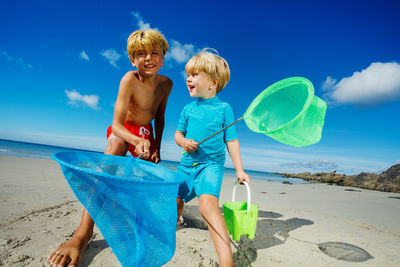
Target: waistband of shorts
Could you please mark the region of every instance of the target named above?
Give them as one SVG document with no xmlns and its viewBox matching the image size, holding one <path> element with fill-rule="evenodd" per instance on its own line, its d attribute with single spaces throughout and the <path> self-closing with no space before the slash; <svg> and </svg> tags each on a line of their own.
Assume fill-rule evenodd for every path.
<svg viewBox="0 0 400 267">
<path fill-rule="evenodd" d="M 214 161 L 210 161 L 206 162 L 193 162 L 189 164 L 187 163 L 181 163 L 179 164 L 185 167 L 200 167 L 206 165 L 219 165 L 223 166 L 225 165 L 218 162 Z"/>
<path fill-rule="evenodd" d="M 143 127 L 149 130 L 152 129 L 152 125 L 151 123 L 146 125 L 133 125 L 128 122 L 126 122 L 125 121 L 124 126 L 128 128 L 128 127 L 134 129 L 141 129 L 139 128 Z"/>
</svg>

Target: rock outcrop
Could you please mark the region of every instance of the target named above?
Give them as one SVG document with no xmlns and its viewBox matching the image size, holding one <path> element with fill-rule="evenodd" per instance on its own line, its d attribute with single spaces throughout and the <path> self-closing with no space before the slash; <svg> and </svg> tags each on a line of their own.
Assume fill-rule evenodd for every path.
<svg viewBox="0 0 400 267">
<path fill-rule="evenodd" d="M 356 187 L 374 190 L 389 192 L 395 192 L 400 193 L 400 163 L 391 167 L 385 171 L 380 174 L 370 173 L 362 173 L 354 175 L 337 174 L 336 171 L 330 172 L 331 173 L 321 172 L 312 174 L 309 172 L 305 172 L 296 174 L 282 173 L 278 173 L 284 176 L 290 178 L 300 178 L 312 182 L 317 182 L 330 183 L 339 185 Z"/>
</svg>

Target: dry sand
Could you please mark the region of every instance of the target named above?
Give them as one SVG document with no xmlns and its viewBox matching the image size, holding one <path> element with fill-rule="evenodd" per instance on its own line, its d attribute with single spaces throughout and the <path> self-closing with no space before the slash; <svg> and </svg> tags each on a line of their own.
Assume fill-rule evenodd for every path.
<svg viewBox="0 0 400 267">
<path fill-rule="evenodd" d="M 238 266 L 377 266 L 400 266 L 400 194 L 379 192 L 355 188 L 332 186 L 324 184 L 295 184 L 291 185 L 257 180 L 251 180 L 252 202 L 260 207 L 256 237 L 252 240 L 242 237 L 241 241 L 231 244 L 235 260 Z M 56 163 L 50 160 L 6 157 L 0 157 L 0 266 L 47 266 L 45 259 L 50 251 L 70 237 L 79 222 L 83 207 L 76 199 Z M 177 245 L 175 255 L 166 266 L 217 266 L 217 257 L 207 230 L 197 210 L 197 200 L 193 200 L 187 205 L 184 215 L 186 224 L 177 230 Z M 121 266 L 99 231 L 95 227 L 95 233 L 81 262 L 81 266 Z M 234 179 L 226 175 L 221 192 L 221 203 L 230 201 Z M 245 188 L 239 188 L 237 199 L 245 199 Z"/>
</svg>

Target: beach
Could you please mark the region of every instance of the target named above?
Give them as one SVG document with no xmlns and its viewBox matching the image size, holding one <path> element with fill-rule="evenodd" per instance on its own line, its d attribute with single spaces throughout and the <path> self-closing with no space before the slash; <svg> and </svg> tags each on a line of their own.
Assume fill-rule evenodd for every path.
<svg viewBox="0 0 400 267">
<path fill-rule="evenodd" d="M 287 184 L 251 179 L 252 203 L 259 207 L 256 237 L 252 241 L 243 236 L 240 242 L 232 242 L 232 249 L 237 266 L 400 266 L 400 194 L 318 183 L 298 184 Z M 47 266 L 45 259 L 50 252 L 72 235 L 79 222 L 83 208 L 72 192 L 56 162 L 46 159 L 24 158 L 0 156 L 0 266 Z M 186 205 L 184 216 L 185 223 L 177 229 L 175 256 L 164 266 L 217 266 L 217 256 L 204 222 L 198 212 L 198 203 L 196 199 Z M 81 260 L 81 266 L 121 266 L 96 226 L 94 236 Z M 225 175 L 220 197 L 220 204 L 231 201 L 233 184 L 235 180 L 233 176 Z M 244 186 L 237 189 L 236 200 L 246 200 L 246 195 Z"/>
</svg>

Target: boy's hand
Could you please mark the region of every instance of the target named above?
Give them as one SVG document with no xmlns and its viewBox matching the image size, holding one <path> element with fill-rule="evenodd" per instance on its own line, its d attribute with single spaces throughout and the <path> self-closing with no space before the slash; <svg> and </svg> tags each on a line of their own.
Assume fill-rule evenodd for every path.
<svg viewBox="0 0 400 267">
<path fill-rule="evenodd" d="M 198 148 L 198 142 L 193 141 L 195 140 L 189 139 L 185 139 L 185 140 L 182 147 L 183 147 L 186 152 L 191 153 L 195 152 Z"/>
<path fill-rule="evenodd" d="M 151 156 L 150 158 L 151 162 L 156 163 L 156 164 L 160 162 L 160 155 L 158 150 L 156 150 Z"/>
<path fill-rule="evenodd" d="M 150 141 L 142 138 L 138 138 L 137 143 L 136 145 L 135 143 L 135 148 L 134 152 L 137 154 L 135 155 L 142 156 L 139 158 L 144 159 L 148 159 L 150 156 Z"/>
<path fill-rule="evenodd" d="M 241 171 L 237 171 L 236 173 L 238 181 L 239 184 L 243 184 L 243 181 L 248 182 L 246 183 L 250 184 L 250 179 L 248 175 L 242 170 Z"/>
</svg>

